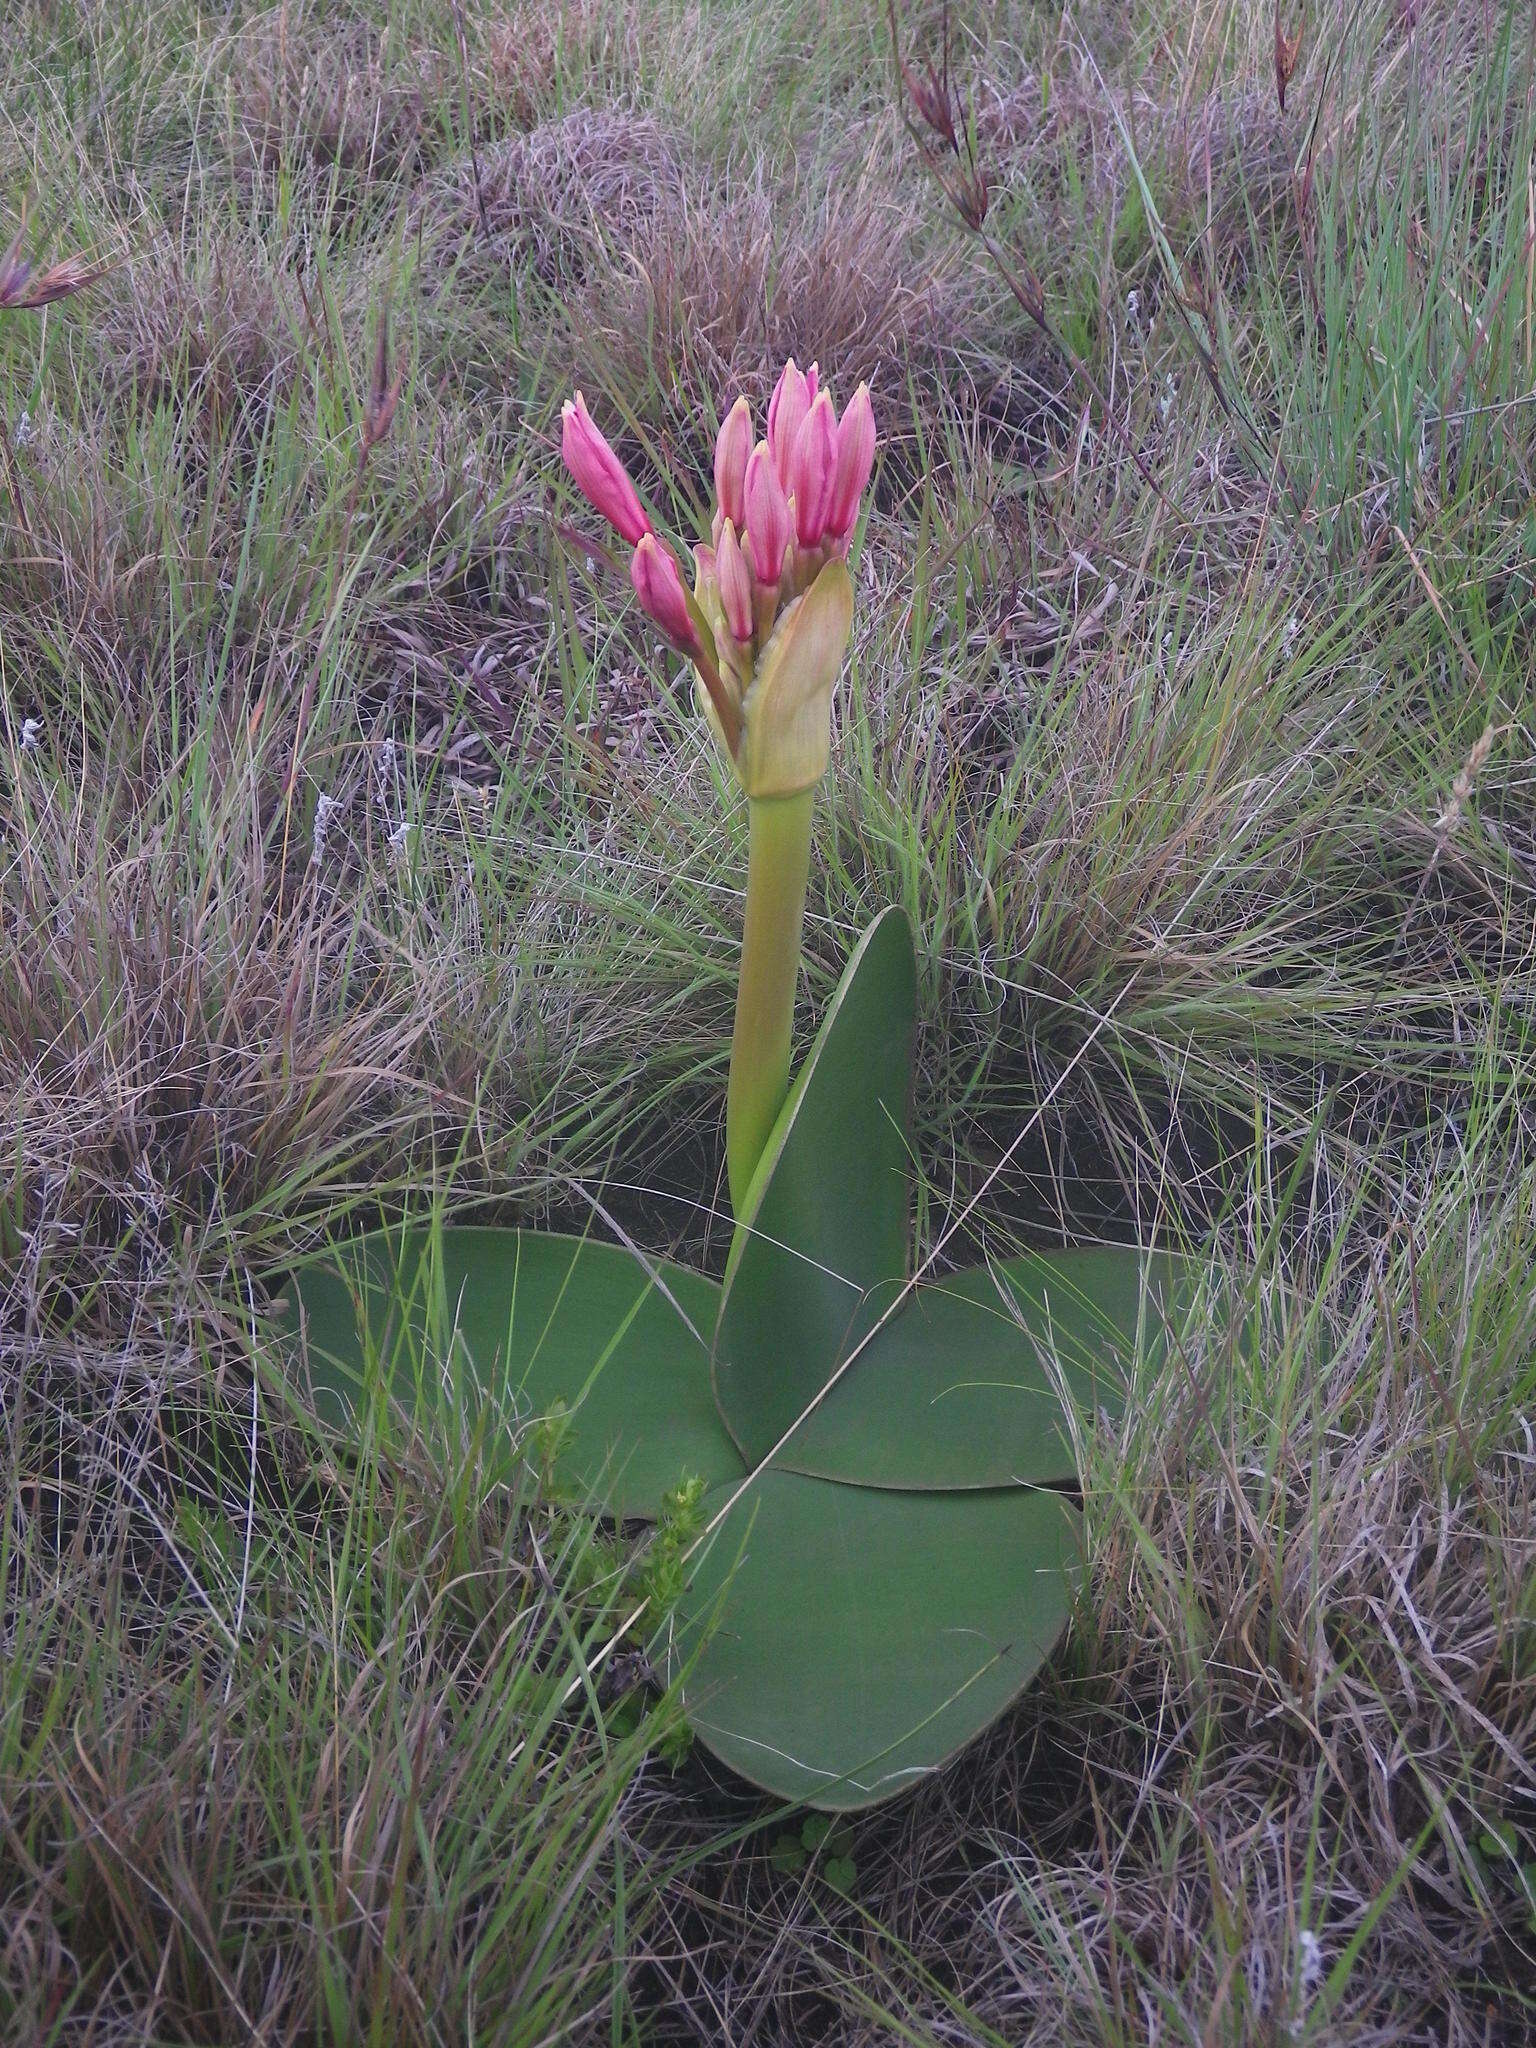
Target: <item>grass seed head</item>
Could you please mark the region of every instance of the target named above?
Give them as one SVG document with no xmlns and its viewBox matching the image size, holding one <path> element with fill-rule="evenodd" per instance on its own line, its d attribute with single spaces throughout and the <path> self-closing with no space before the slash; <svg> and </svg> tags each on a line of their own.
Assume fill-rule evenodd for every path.
<svg viewBox="0 0 1536 2048">
<path fill-rule="evenodd" d="M 81 251 L 61 259 L 40 272 L 23 252 L 26 227 L 25 218 L 0 262 L 0 310 L 21 311 L 36 310 L 79 293 L 104 275 L 110 266 L 90 261 Z"/>
</svg>

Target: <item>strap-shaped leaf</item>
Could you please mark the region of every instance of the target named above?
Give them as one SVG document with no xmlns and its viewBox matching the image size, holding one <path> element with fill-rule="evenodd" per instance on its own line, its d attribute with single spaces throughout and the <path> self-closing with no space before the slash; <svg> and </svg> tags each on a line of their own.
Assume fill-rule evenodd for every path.
<svg viewBox="0 0 1536 2048">
<path fill-rule="evenodd" d="M 718 1287 L 707 1278 L 666 1262 L 642 1263 L 621 1247 L 549 1233 L 472 1226 L 371 1235 L 295 1274 L 290 1323 L 303 1329 L 319 1409 L 342 1419 L 359 1400 L 371 1362 L 386 1373 L 391 1394 L 425 1416 L 446 1401 L 453 1427 L 462 1404 L 491 1391 L 522 1417 L 538 1418 L 563 1402 L 572 1420 L 556 1469 L 563 1486 L 623 1517 L 654 1517 L 664 1491 L 689 1472 L 714 1485 L 741 1478 L 742 1463 L 719 1419 L 710 1387 L 708 1341 L 718 1304 Z"/>
<path fill-rule="evenodd" d="M 859 941 L 759 1163 L 732 1244 L 715 1338 L 714 1383 L 722 1417 L 749 1464 L 762 1459 L 826 1381 L 873 1289 L 904 1276 L 908 1244 L 911 1171 L 908 1116 L 915 1006 L 915 967 L 910 924 L 895 907 L 879 915 Z"/>
<path fill-rule="evenodd" d="M 874 1332 L 775 1458 L 784 1467 L 862 1484 L 911 1489 L 987 1488 L 1015 1483 L 1068 1484 L 1076 1478 L 1071 1412 L 1119 1411 L 1139 1351 L 1144 1364 L 1161 1359 L 1192 1274 L 1186 1262 L 1126 1246 L 1032 1252 L 906 1291 L 894 1286 L 875 1292 L 865 1321 Z"/>
<path fill-rule="evenodd" d="M 779 1798 L 832 1810 L 863 1807 L 894 1795 L 940 1765 L 998 1716 L 1037 1672 L 1067 1624 L 1079 1557 L 1081 1515 L 1061 1493 L 1025 1489 L 916 1494 L 845 1485 L 772 1469 L 746 1488 L 699 1557 L 670 1656 L 674 1671 L 698 1652 L 684 1689 L 690 1720 L 704 1744 L 732 1768 Z"/>
</svg>

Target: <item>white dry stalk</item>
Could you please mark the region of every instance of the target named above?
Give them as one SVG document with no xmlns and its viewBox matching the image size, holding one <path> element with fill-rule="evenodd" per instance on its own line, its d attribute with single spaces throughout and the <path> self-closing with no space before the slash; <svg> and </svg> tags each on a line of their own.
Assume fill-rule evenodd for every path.
<svg viewBox="0 0 1536 2048">
<path fill-rule="evenodd" d="M 1477 780 L 1490 757 L 1495 736 L 1495 727 L 1489 722 L 1472 746 L 1461 769 L 1453 780 L 1450 802 L 1436 819 L 1436 828 L 1444 842 L 1449 840 L 1459 828 L 1474 793 Z"/>
<path fill-rule="evenodd" d="M 337 807 L 336 800 L 322 790 L 317 797 L 314 821 L 310 866 L 319 867 L 324 860 L 331 821 Z"/>
</svg>

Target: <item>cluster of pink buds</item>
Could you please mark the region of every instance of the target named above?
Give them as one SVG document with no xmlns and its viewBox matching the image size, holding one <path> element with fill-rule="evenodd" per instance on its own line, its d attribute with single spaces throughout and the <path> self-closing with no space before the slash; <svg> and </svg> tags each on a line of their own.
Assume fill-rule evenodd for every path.
<svg viewBox="0 0 1536 2048">
<path fill-rule="evenodd" d="M 769 402 L 765 438 L 758 440 L 746 397 L 737 398 L 718 433 L 714 456 L 715 507 L 711 543 L 694 547 L 695 574 L 691 591 L 673 551 L 656 535 L 628 473 L 592 421 L 580 392 L 563 409 L 562 455 L 582 493 L 634 549 L 630 576 L 641 605 L 670 645 L 693 663 L 714 725 L 751 794 L 753 780 L 763 781 L 766 733 L 759 730 L 749 748 L 747 728 L 769 705 L 753 685 L 772 650 L 783 668 L 791 637 L 790 617 L 830 563 L 845 561 L 873 464 L 877 432 L 867 386 L 860 385 L 840 419 L 814 365 L 804 375 L 790 359 Z M 798 637 L 805 642 L 814 637 L 803 620 Z M 789 764 L 766 780 L 782 782 Z M 835 586 L 847 587 L 842 569 Z"/>
</svg>

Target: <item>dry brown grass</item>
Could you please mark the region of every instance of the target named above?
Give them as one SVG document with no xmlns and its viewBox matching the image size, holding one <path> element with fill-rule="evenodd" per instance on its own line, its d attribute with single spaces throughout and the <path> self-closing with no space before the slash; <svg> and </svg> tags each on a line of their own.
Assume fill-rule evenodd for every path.
<svg viewBox="0 0 1536 2048">
<path fill-rule="evenodd" d="M 1205 230 L 1224 251 L 1246 235 L 1250 210 L 1262 228 L 1274 228 L 1289 209 L 1293 190 L 1294 124 L 1279 113 L 1271 85 L 1223 84 L 1201 97 L 1187 98 L 1176 75 L 1169 75 L 1163 94 L 1148 85 L 1114 92 L 1065 51 L 1045 91 L 1039 76 L 979 88 L 974 112 L 979 146 L 1001 192 L 1018 186 L 1047 234 L 1072 220 L 1060 167 L 1067 157 L 1088 201 L 1090 219 L 1099 233 L 1110 233 L 1135 192 L 1121 136 L 1121 122 L 1131 132 L 1141 161 L 1174 221 L 1192 230 Z"/>
<path fill-rule="evenodd" d="M 216 1269 L 230 1228 L 259 1235 L 284 1219 L 262 1211 L 280 1187 L 291 1214 L 358 1183 L 360 1142 L 379 1169 L 429 1116 L 436 1089 L 422 1087 L 415 1059 L 432 1014 L 426 986 L 400 976 L 344 905 L 301 882 L 284 908 L 276 907 L 259 844 L 229 845 L 216 879 L 187 888 L 188 841 L 170 825 L 124 842 L 111 798 L 89 784 L 82 797 L 61 786 L 27 793 L 27 851 L 10 875 L 6 895 L 8 971 L 0 987 L 0 1097 L 19 1181 L 25 1257 L 8 1273 L 4 1299 L 13 1328 L 37 1332 L 81 1317 L 108 1331 L 205 1260 Z M 263 793 L 236 775 L 218 802 L 238 811 Z"/>
<path fill-rule="evenodd" d="M 447 49 L 418 49 L 385 66 L 386 36 L 365 22 L 337 25 L 318 11 L 298 17 L 285 5 L 236 42 L 230 67 L 237 84 L 237 119 L 250 147 L 253 168 L 265 173 L 303 163 L 320 170 L 335 167 L 369 180 L 394 178 L 419 166 L 428 140 L 427 127 L 454 92 L 456 67 Z"/>
<path fill-rule="evenodd" d="M 784 360 L 820 363 L 845 397 L 863 380 L 886 392 L 898 362 L 924 378 L 942 368 L 951 379 L 964 377 L 970 336 L 990 295 L 972 263 L 953 246 L 938 253 L 927 247 L 927 224 L 910 199 L 893 193 L 888 172 L 879 167 L 819 193 L 773 187 L 762 175 L 711 203 L 683 203 L 642 237 L 633 237 L 625 263 L 572 297 L 572 330 L 623 391 L 644 391 L 653 380 L 672 394 L 677 414 L 712 413 L 735 392 L 746 392 L 761 415 Z"/>
<path fill-rule="evenodd" d="M 360 1519 L 336 1518 L 341 1475 L 289 1420 L 280 1382 L 236 1357 L 208 1301 L 191 1292 L 109 1342 L 33 1342 L 18 1386 L 15 1345 L 0 1331 L 6 1373 L 3 1610 L 9 1737 L 0 1764 L 0 2004 L 10 2042 L 231 2044 L 366 2035 L 419 2048 L 442 2041 L 442 2015 L 484 2009 L 497 2048 L 594 2037 L 621 1923 L 608 1848 L 614 1804 L 650 1737 L 613 1739 L 569 1677 L 597 1645 L 569 1636 L 557 1585 L 597 1614 L 617 1589 L 608 1561 L 507 1485 L 505 1463 L 470 1445 L 450 1470 L 395 1439 L 349 1477 Z M 56 1726 L 61 1684 L 72 1693 L 67 1729 Z"/>
<path fill-rule="evenodd" d="M 608 249 L 650 242 L 659 222 L 674 219 L 689 186 L 701 180 L 700 159 L 684 136 L 651 116 L 582 107 L 512 137 L 477 161 L 464 160 L 451 167 L 423 198 L 427 212 L 443 218 L 443 260 L 455 264 L 469 242 L 475 262 L 519 268 L 528 265 L 548 286 L 580 286 Z"/>
<path fill-rule="evenodd" d="M 1529 2035 L 1532 1688 L 1531 906 L 1536 894 L 1525 100 L 1476 113 L 1482 1 L 1390 20 L 1318 171 L 1334 176 L 1358 134 L 1386 168 L 1309 253 L 1288 184 L 1346 10 L 1312 12 L 1285 116 L 1274 103 L 1269 0 L 1218 10 L 1220 58 L 1155 31 L 1148 8 L 951 10 L 1001 234 L 1028 263 L 1120 423 L 1019 313 L 928 187 L 895 115 L 882 9 L 591 0 L 352 9 L 119 18 L 60 0 L 6 77 L 0 177 L 38 195 L 37 249 L 115 263 L 89 290 L 0 328 L 0 2031 L 75 2042 L 299 2040 L 379 2023 L 382 2039 L 517 2043 L 523 1979 L 473 1945 L 553 1820 L 484 1831 L 522 1726 L 495 1720 L 615 1557 L 546 1579 L 529 1544 L 567 1526 L 505 1490 L 472 1446 L 385 1438 L 366 1476 L 348 1474 L 259 1336 L 264 1291 L 324 1228 L 423 1191 L 488 1215 L 589 1225 L 591 1192 L 644 1244 L 718 1262 L 719 1121 L 742 851 L 678 687 L 556 476 L 554 410 L 577 379 L 647 476 L 704 477 L 717 409 L 739 388 L 761 403 L 784 354 L 875 388 L 887 448 L 859 552 L 860 632 L 817 842 L 806 1017 L 877 904 L 908 903 L 925 947 L 919 1098 L 926 1233 L 986 1182 L 979 1237 L 1165 1215 L 1200 1227 L 1265 1316 L 1257 1365 L 1202 1322 L 1182 1370 L 1088 1448 L 1092 1591 L 1052 1680 L 952 1772 L 854 1834 L 855 1902 L 723 1833 L 762 1816 L 739 1788 L 648 1762 L 620 1820 L 553 1767 L 553 1812 L 585 1816 L 574 2002 L 530 2038 L 627 2039 L 626 1997 L 657 2041 L 880 2044 L 1511 2043 Z M 1231 356 L 1204 378 L 1134 212 L 1120 113 L 1184 256 L 1215 222 Z M 1477 173 L 1462 210 L 1403 143 L 1412 90 Z M 402 384 L 388 438 L 359 458 L 384 304 Z M 1400 274 L 1378 192 L 1404 192 L 1446 260 Z M 659 1911 L 613 1970 L 615 1844 Z M 608 1730 L 557 1719 L 582 1786 Z M 1396 405 L 1446 434 L 1398 448 Z M 938 4 L 902 11 L 915 44 L 942 31 Z"/>
<path fill-rule="evenodd" d="M 528 268 L 559 297 L 551 312 L 576 376 L 598 385 L 674 440 L 744 390 L 761 410 L 785 357 L 820 362 L 846 394 L 861 380 L 891 386 L 897 364 L 925 379 L 981 374 L 989 367 L 983 339 L 1001 296 L 972 255 L 935 230 L 918 197 L 893 181 L 890 124 L 871 129 L 846 149 L 847 167 L 832 176 L 777 176 L 764 166 L 718 174 L 683 133 L 647 115 L 582 107 L 505 142 L 475 163 L 461 162 L 422 201 L 449 282 L 486 266 Z"/>
<path fill-rule="evenodd" d="M 207 246 L 178 246 L 166 235 L 144 239 L 98 299 L 96 319 L 119 400 L 151 409 L 173 400 L 179 418 L 189 421 L 204 413 L 207 434 L 218 440 L 242 419 L 247 432 L 267 408 L 288 396 L 306 352 L 306 313 L 292 268 L 241 237 L 227 236 Z"/>
</svg>

